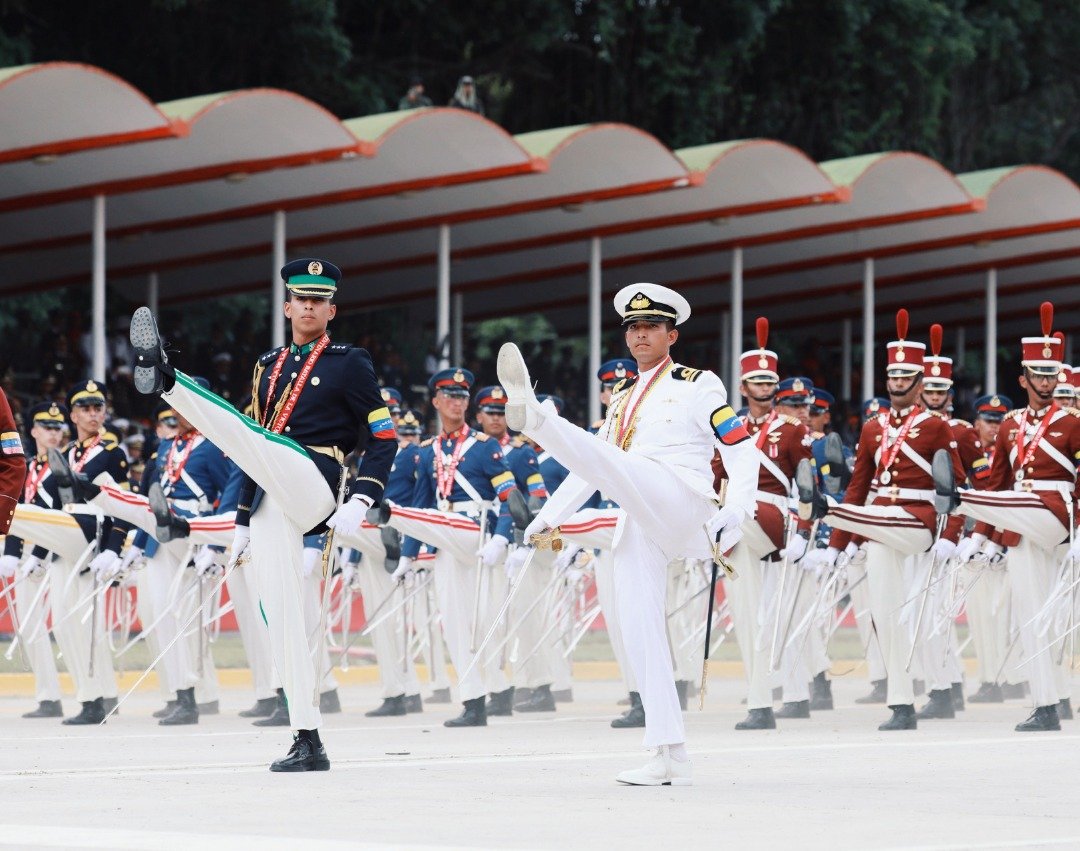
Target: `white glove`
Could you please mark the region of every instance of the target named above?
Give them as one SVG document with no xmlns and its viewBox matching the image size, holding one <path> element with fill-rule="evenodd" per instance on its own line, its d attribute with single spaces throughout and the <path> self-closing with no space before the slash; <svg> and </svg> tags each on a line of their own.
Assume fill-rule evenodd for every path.
<svg viewBox="0 0 1080 851">
<path fill-rule="evenodd" d="M 855 559 L 857 554 L 862 552 L 858 544 L 850 541 L 844 550 L 844 554 L 849 562 Z M 863 558 L 865 558 L 865 553 L 863 553 Z"/>
<path fill-rule="evenodd" d="M 356 495 L 342 504 L 326 522 L 327 527 L 338 533 L 347 534 L 355 533 L 359 530 L 367 511 L 371 506 L 371 500 L 361 495 Z"/>
<path fill-rule="evenodd" d="M 977 533 L 962 539 L 957 546 L 955 554 L 957 559 L 961 562 L 967 562 L 976 554 L 987 540 L 987 536 Z"/>
<path fill-rule="evenodd" d="M 212 549 L 208 546 L 204 546 L 194 560 L 194 568 L 197 575 L 204 578 L 220 576 L 224 571 L 224 554 Z"/>
<path fill-rule="evenodd" d="M 510 581 L 513 581 L 525 563 L 534 548 L 523 546 L 517 547 L 508 555 L 504 564 L 504 570 L 507 577 Z"/>
<path fill-rule="evenodd" d="M 787 546 L 780 551 L 781 557 L 788 559 L 792 562 L 799 562 L 806 553 L 809 543 L 809 539 L 800 534 L 796 534 L 791 537 Z"/>
<path fill-rule="evenodd" d="M 140 548 L 132 545 L 127 548 L 122 558 L 120 567 L 122 571 L 127 571 L 135 561 L 142 557 L 144 551 Z"/>
<path fill-rule="evenodd" d="M 250 540 L 250 527 L 239 525 L 234 526 L 234 535 L 231 552 L 234 560 L 239 561 L 240 557 L 247 552 Z"/>
<path fill-rule="evenodd" d="M 14 579 L 19 562 L 18 557 L 14 555 L 4 555 L 0 557 L 0 579 Z"/>
<path fill-rule="evenodd" d="M 564 546 L 563 550 L 556 556 L 553 566 L 556 571 L 563 571 L 569 568 L 573 564 L 577 557 L 583 550 L 581 546 L 572 544 L 568 546 Z"/>
<path fill-rule="evenodd" d="M 503 558 L 508 547 L 508 542 L 506 538 L 500 535 L 493 535 L 484 546 L 480 554 L 483 565 L 487 567 L 492 567 L 498 564 Z"/>
<path fill-rule="evenodd" d="M 537 515 L 529 524 L 523 532 L 524 541 L 528 542 L 531 536 L 543 533 L 552 528 Z"/>
<path fill-rule="evenodd" d="M 1080 561 L 1080 534 L 1074 534 L 1074 540 L 1068 551 L 1067 556 L 1075 561 Z"/>
<path fill-rule="evenodd" d="M 24 560 L 20 568 L 20 578 L 27 579 L 39 580 L 44 578 L 46 574 L 46 568 L 41 559 L 32 555 L 28 555 Z"/>
<path fill-rule="evenodd" d="M 945 538 L 940 538 L 933 545 L 932 550 L 935 557 L 941 562 L 945 562 L 952 558 L 957 552 L 957 545 Z"/>
<path fill-rule="evenodd" d="M 120 573 L 121 558 L 115 553 L 110 550 L 104 550 L 97 555 L 90 563 L 89 568 L 94 574 L 99 583 L 104 583 L 109 582 Z"/>
<path fill-rule="evenodd" d="M 813 548 L 800 560 L 800 567 L 819 575 L 827 568 L 834 566 L 836 563 L 840 552 L 837 548 L 830 546 L 824 549 Z"/>
<path fill-rule="evenodd" d="M 725 534 L 741 526 L 745 519 L 744 512 L 729 506 L 723 506 L 709 520 L 707 526 L 711 540 L 716 542 L 718 534 Z"/>
<path fill-rule="evenodd" d="M 395 581 L 400 580 L 413 572 L 413 558 L 403 556 L 399 560 L 398 566 L 391 575 L 391 579 Z"/>
</svg>

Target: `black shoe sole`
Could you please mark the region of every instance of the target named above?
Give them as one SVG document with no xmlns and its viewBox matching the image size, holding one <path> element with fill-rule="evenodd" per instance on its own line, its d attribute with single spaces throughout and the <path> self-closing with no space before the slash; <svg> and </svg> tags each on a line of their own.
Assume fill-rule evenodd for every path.
<svg viewBox="0 0 1080 851">
<path fill-rule="evenodd" d="M 817 490 L 817 485 L 813 466 L 808 459 L 803 459 L 798 464 L 795 477 L 799 501 L 798 511 L 800 519 L 806 520 L 822 518 L 826 513 L 822 499 Z"/>
<path fill-rule="evenodd" d="M 137 364 L 133 371 L 134 384 L 138 392 L 148 395 L 160 392 L 163 388 L 164 380 L 161 368 L 167 361 L 162 352 L 161 341 L 156 322 L 148 307 L 139 307 L 132 316 L 129 333 L 129 340 L 135 352 Z"/>
<path fill-rule="evenodd" d="M 950 514 L 959 504 L 959 496 L 956 490 L 952 461 L 952 457 L 946 449 L 939 449 L 934 454 L 931 466 L 933 480 L 935 488 L 935 509 L 938 514 Z"/>
<path fill-rule="evenodd" d="M 65 505 L 75 503 L 74 482 L 74 477 L 63 454 L 57 448 L 50 448 L 47 452 L 50 472 L 57 485 L 61 503 Z"/>
</svg>

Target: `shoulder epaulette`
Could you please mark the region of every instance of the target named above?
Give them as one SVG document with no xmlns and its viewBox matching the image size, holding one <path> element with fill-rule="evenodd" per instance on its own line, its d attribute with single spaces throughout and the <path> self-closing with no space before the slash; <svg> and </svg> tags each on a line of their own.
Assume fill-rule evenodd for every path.
<svg viewBox="0 0 1080 851">
<path fill-rule="evenodd" d="M 965 420 L 957 418 L 954 418 L 950 421 L 954 424 L 964 426 L 969 428 L 973 428 L 973 424 Z"/>
<path fill-rule="evenodd" d="M 795 417 L 781 414 L 779 417 L 780 419 L 788 424 L 795 426 L 802 425 L 802 421 Z"/>
<path fill-rule="evenodd" d="M 277 347 L 261 355 L 258 360 L 261 363 L 267 364 L 271 362 L 280 354 L 284 347 Z"/>
<path fill-rule="evenodd" d="M 156 450 L 155 452 L 151 453 L 150 460 L 155 460 L 158 458 L 158 454 Z"/>
<path fill-rule="evenodd" d="M 611 392 L 613 396 L 630 387 L 631 387 L 635 379 L 631 378 L 623 378 L 613 386 Z"/>
<path fill-rule="evenodd" d="M 1006 418 L 1010 418 L 1018 416 L 1023 413 L 1024 409 L 1013 409 L 1008 412 L 1005 416 Z"/>
<path fill-rule="evenodd" d="M 483 442 L 489 440 L 490 438 L 488 434 L 478 431 L 475 434 L 476 440 Z"/>
<path fill-rule="evenodd" d="M 521 436 L 519 435 L 512 438 L 512 445 L 517 448 L 528 445 L 526 440 Z"/>
<path fill-rule="evenodd" d="M 815 441 L 825 437 L 825 433 L 818 431 L 811 431 L 810 434 L 811 439 Z"/>
<path fill-rule="evenodd" d="M 110 450 L 115 449 L 119 447 L 119 442 L 112 440 L 103 440 L 102 445 L 106 450 Z"/>
<path fill-rule="evenodd" d="M 938 411 L 931 410 L 927 410 L 926 413 L 930 414 L 930 415 L 938 417 L 940 419 L 948 420 L 949 419 L 948 415 Z"/>
<path fill-rule="evenodd" d="M 331 344 L 324 351 L 325 354 L 337 354 L 339 355 L 346 354 L 354 348 L 349 344 Z"/>
<path fill-rule="evenodd" d="M 427 447 L 433 445 L 435 441 L 434 436 L 425 440 L 420 443 L 420 447 Z"/>
<path fill-rule="evenodd" d="M 673 379 L 691 382 L 697 381 L 703 370 L 682 366 L 678 366 L 673 369 L 671 374 Z"/>
<path fill-rule="evenodd" d="M 1080 409 L 1067 408 L 1069 409 L 1065 409 L 1069 414 L 1075 417 L 1080 417 Z"/>
</svg>

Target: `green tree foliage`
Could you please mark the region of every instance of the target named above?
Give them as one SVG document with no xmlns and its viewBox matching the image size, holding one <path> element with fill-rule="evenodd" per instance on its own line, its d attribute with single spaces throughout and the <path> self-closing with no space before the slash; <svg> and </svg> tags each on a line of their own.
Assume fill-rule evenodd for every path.
<svg viewBox="0 0 1080 851">
<path fill-rule="evenodd" d="M 642 127 L 674 147 L 749 136 L 778 137 L 821 159 L 894 148 L 922 151 L 958 171 L 1029 161 L 1046 162 L 1080 178 L 1080 0 L 491 0 L 466 4 L 421 0 L 113 0 L 98 4 L 44 0 L 0 0 L 0 64 L 68 58 L 108 68 L 160 101 L 247 86 L 276 86 L 300 92 L 345 117 L 393 109 L 414 75 L 422 77 L 435 104 L 447 103 L 459 75 L 476 76 L 491 117 L 513 132 L 602 120 L 623 121 Z"/>
</svg>

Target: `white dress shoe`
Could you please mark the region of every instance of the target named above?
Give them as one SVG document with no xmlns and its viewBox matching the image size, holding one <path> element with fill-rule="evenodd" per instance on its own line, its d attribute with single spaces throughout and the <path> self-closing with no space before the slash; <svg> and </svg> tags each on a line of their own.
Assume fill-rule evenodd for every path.
<svg viewBox="0 0 1080 851">
<path fill-rule="evenodd" d="M 528 370 L 518 347 L 512 343 L 505 343 L 499 350 L 497 362 L 497 376 L 507 395 L 505 410 L 506 425 L 513 431 L 527 433 L 540 426 L 545 419 L 533 390 Z"/>
<path fill-rule="evenodd" d="M 681 762 L 671 759 L 668 746 L 660 746 L 651 760 L 641 768 L 622 772 L 617 775 L 617 782 L 629 785 L 656 786 L 662 785 L 683 786 L 692 786 L 692 768 L 689 760 Z"/>
</svg>

